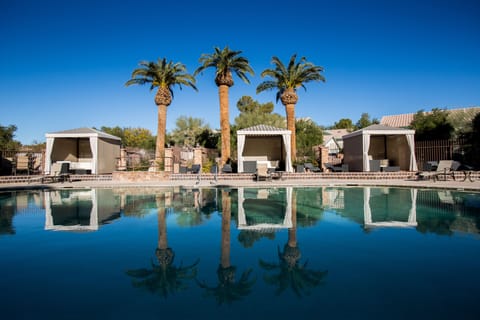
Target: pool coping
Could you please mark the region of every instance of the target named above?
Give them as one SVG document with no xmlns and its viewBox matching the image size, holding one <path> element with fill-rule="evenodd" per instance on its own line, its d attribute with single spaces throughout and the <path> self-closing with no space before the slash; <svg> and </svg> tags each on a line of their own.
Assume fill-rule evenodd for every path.
<svg viewBox="0 0 480 320">
<path fill-rule="evenodd" d="M 398 179 L 330 179 L 326 178 L 318 179 L 304 179 L 300 178 L 290 178 L 283 180 L 264 181 L 244 180 L 230 180 L 226 179 L 218 180 L 174 180 L 152 181 L 136 181 L 132 182 L 124 181 L 107 181 L 81 180 L 69 182 L 43 184 L 39 182 L 34 182 L 8 183 L 0 184 L 0 191 L 29 190 L 70 189 L 101 188 L 164 188 L 173 187 L 196 188 L 215 187 L 219 188 L 226 187 L 257 187 L 261 188 L 270 187 L 333 187 L 337 186 L 344 187 L 360 187 L 364 186 L 385 187 L 397 187 L 439 189 L 480 192 L 480 180 L 470 181 L 454 181 L 452 180 L 435 182 L 430 180 Z"/>
</svg>

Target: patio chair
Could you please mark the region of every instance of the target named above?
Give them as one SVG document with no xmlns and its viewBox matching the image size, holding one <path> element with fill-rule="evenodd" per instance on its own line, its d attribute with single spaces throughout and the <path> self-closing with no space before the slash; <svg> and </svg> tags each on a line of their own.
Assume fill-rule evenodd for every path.
<svg viewBox="0 0 480 320">
<path fill-rule="evenodd" d="M 29 175 L 31 171 L 32 164 L 31 157 L 30 157 L 27 155 L 18 155 L 15 160 L 15 166 L 14 171 L 15 175 L 19 173 L 20 172 L 26 172 L 28 176 Z"/>
<path fill-rule="evenodd" d="M 370 170 L 370 172 L 378 172 L 382 171 L 380 169 L 380 161 L 382 160 L 369 160 Z"/>
<path fill-rule="evenodd" d="M 315 166 L 311 163 L 305 163 L 304 166 L 308 173 L 309 172 L 321 172 L 321 169 L 319 167 Z"/>
<path fill-rule="evenodd" d="M 193 174 L 198 174 L 200 173 L 201 165 L 197 164 L 193 164 L 195 165 L 192 165 L 191 172 Z"/>
<path fill-rule="evenodd" d="M 296 172 L 299 173 L 304 173 L 305 171 L 305 166 L 303 164 L 300 164 L 296 165 Z"/>
<path fill-rule="evenodd" d="M 256 171 L 256 161 L 244 161 L 243 164 L 243 172 L 246 173 L 255 173 Z"/>
<path fill-rule="evenodd" d="M 268 165 L 265 163 L 257 163 L 256 176 L 257 181 L 262 180 L 260 179 L 268 180 L 272 181 L 272 176 L 268 169 Z"/>
<path fill-rule="evenodd" d="M 222 173 L 232 173 L 233 171 L 232 166 L 229 164 L 225 164 L 222 169 Z"/>
</svg>

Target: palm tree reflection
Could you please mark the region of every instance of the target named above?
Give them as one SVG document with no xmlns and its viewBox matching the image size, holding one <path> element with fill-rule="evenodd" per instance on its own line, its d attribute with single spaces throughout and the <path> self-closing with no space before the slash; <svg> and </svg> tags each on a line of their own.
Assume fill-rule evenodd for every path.
<svg viewBox="0 0 480 320">
<path fill-rule="evenodd" d="M 228 191 L 222 190 L 222 239 L 220 264 L 217 269 L 218 283 L 216 287 L 210 287 L 204 282 L 197 281 L 200 287 L 206 290 L 206 296 L 213 296 L 219 305 L 227 303 L 228 304 L 240 300 L 251 293 L 253 285 L 256 281 L 256 279 L 249 279 L 253 269 L 249 269 L 243 272 L 238 281 L 235 280 L 236 267 L 231 265 L 230 258 L 230 236 L 231 214 L 231 197 Z"/>
<path fill-rule="evenodd" d="M 154 263 L 153 258 L 151 261 L 151 269 L 144 269 L 128 270 L 127 274 L 135 279 L 131 281 L 134 287 L 143 288 L 152 293 L 158 294 L 166 298 L 170 295 L 184 290 L 188 288 L 186 282 L 195 278 L 197 271 L 198 260 L 190 266 L 174 266 L 173 263 L 175 255 L 174 251 L 168 246 L 167 237 L 165 198 L 164 194 L 157 195 L 158 221 L 158 225 L 159 235 L 157 248 L 155 252 L 158 261 L 158 265 Z"/>
<path fill-rule="evenodd" d="M 292 196 L 292 227 L 288 232 L 288 241 L 281 252 L 279 247 L 278 252 L 279 263 L 269 263 L 260 259 L 259 263 L 261 267 L 272 274 L 265 273 L 264 280 L 267 284 L 272 285 L 277 287 L 276 294 L 280 294 L 290 287 L 295 293 L 299 297 L 310 294 L 311 290 L 321 284 L 329 271 L 318 271 L 307 268 L 308 261 L 300 265 L 301 253 L 300 249 L 297 245 L 297 238 L 296 231 L 297 221 L 296 198 L 296 192 L 294 189 Z"/>
</svg>

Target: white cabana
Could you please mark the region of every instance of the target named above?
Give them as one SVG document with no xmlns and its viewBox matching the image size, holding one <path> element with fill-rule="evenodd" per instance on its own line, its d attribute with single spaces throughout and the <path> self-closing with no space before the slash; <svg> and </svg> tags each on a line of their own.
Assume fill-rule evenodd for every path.
<svg viewBox="0 0 480 320">
<path fill-rule="evenodd" d="M 68 162 L 72 171 L 82 172 L 94 174 L 99 174 L 112 173 L 116 168 L 116 164 L 117 160 L 120 156 L 121 139 L 115 136 L 90 128 L 75 129 L 52 133 L 46 133 L 46 140 L 45 173 L 50 174 L 51 170 L 52 164 L 56 162 Z"/>
<path fill-rule="evenodd" d="M 245 163 L 250 162 L 267 161 L 270 167 L 277 167 L 287 172 L 293 172 L 291 157 L 291 134 L 290 130 L 283 129 L 265 125 L 259 125 L 237 131 L 237 147 L 238 173 L 247 172 Z"/>
<path fill-rule="evenodd" d="M 370 160 L 379 160 L 387 166 L 394 166 L 401 170 L 410 171 L 418 171 L 415 153 L 415 143 L 414 139 L 415 131 L 413 130 L 389 127 L 380 125 L 372 125 L 343 136 L 344 150 L 344 163 L 348 164 L 350 170 L 355 171 L 371 171 Z"/>
</svg>

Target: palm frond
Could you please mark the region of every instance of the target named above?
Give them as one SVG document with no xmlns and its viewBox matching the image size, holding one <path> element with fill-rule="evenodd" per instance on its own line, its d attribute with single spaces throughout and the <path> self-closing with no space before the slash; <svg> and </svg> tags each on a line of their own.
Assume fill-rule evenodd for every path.
<svg viewBox="0 0 480 320">
<path fill-rule="evenodd" d="M 167 61 L 167 58 L 158 58 L 157 62 L 141 61 L 140 60 L 139 67 L 132 72 L 131 79 L 127 81 L 125 85 L 128 86 L 135 84 L 139 85 L 150 84 L 150 88 L 151 90 L 157 87 L 161 87 L 168 88 L 173 98 L 173 87 L 177 85 L 181 90 L 183 85 L 184 86 L 193 88 L 194 90 L 198 91 L 195 85 L 196 81 L 195 77 L 187 72 L 185 65 L 179 62 Z"/>
<path fill-rule="evenodd" d="M 230 72 L 235 73 L 240 79 L 246 83 L 251 83 L 246 74 L 254 75 L 254 72 L 246 58 L 241 56 L 242 51 L 232 51 L 227 46 L 223 49 L 216 47 L 214 49 L 214 53 L 208 54 L 202 54 L 199 59 L 200 66 L 194 71 L 194 77 L 208 68 L 215 68 L 215 76 L 226 75 Z"/>
</svg>

